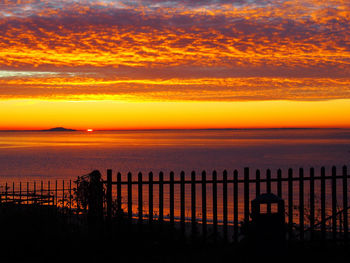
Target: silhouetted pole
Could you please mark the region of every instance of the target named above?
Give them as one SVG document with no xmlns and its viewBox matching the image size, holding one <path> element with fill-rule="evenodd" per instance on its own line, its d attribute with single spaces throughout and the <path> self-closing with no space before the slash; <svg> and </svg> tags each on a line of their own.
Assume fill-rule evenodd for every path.
<svg viewBox="0 0 350 263">
<path fill-rule="evenodd" d="M 150 226 L 152 226 L 153 220 L 153 174 L 151 171 L 149 174 L 149 222 Z"/>
<path fill-rule="evenodd" d="M 344 233 L 344 241 L 347 242 L 348 242 L 348 193 L 347 174 L 347 166 L 343 166 L 342 172 L 343 172 L 342 178 L 343 188 L 343 215 Z"/>
<path fill-rule="evenodd" d="M 228 237 L 228 229 L 227 225 L 228 221 L 228 216 L 227 199 L 227 172 L 228 171 L 224 170 L 223 175 L 223 233 L 224 241 L 227 241 Z"/>
<path fill-rule="evenodd" d="M 325 177 L 325 167 L 322 167 L 321 170 L 321 180 L 320 184 L 321 192 L 320 200 L 321 204 L 321 236 L 322 240 L 325 240 L 326 236 L 326 221 L 325 223 L 326 217 L 326 196 Z"/>
<path fill-rule="evenodd" d="M 250 214 L 249 207 L 250 203 L 249 202 L 249 168 L 247 167 L 245 168 L 244 169 L 244 220 L 245 226 L 248 226 L 249 220 L 249 212 Z"/>
<path fill-rule="evenodd" d="M 303 168 L 300 168 L 299 171 L 299 219 L 300 235 L 300 239 L 303 240 L 304 240 L 304 172 Z"/>
<path fill-rule="evenodd" d="M 292 239 L 293 235 L 293 171 L 292 169 L 288 169 L 288 225 L 289 235 L 289 239 Z"/>
<path fill-rule="evenodd" d="M 331 191 L 332 197 L 332 236 L 333 240 L 336 240 L 337 234 L 337 199 L 336 180 L 336 168 L 334 165 L 332 168 L 332 176 L 331 183 L 332 193 Z"/>
<path fill-rule="evenodd" d="M 196 176 L 195 171 L 192 171 L 191 176 L 191 215 L 192 233 L 193 235 L 196 234 Z"/>
<path fill-rule="evenodd" d="M 164 216 L 164 205 L 163 201 L 164 197 L 164 176 L 163 172 L 160 172 L 159 175 L 159 222 L 161 225 L 162 227 Z"/>
<path fill-rule="evenodd" d="M 218 239 L 217 238 L 217 222 L 218 224 L 217 217 L 217 172 L 214 170 L 212 174 L 212 179 L 213 183 L 212 187 L 212 191 L 213 209 L 213 232 L 214 240 Z"/>
<path fill-rule="evenodd" d="M 233 214 L 234 220 L 234 232 L 233 239 L 234 237 L 234 242 L 238 242 L 238 171 L 236 170 L 234 170 L 233 193 L 233 210 L 234 216 Z"/>
<path fill-rule="evenodd" d="M 203 237 L 206 238 L 207 230 L 207 214 L 206 193 L 206 173 L 204 170 L 202 173 L 202 227 Z"/>
<path fill-rule="evenodd" d="M 314 238 L 314 233 L 315 215 L 315 192 L 314 188 L 315 184 L 314 175 L 314 168 L 310 168 L 310 226 L 311 240 L 315 239 Z"/>
<path fill-rule="evenodd" d="M 128 214 L 129 224 L 133 223 L 132 222 L 132 174 L 129 172 L 127 176 L 128 178 L 127 184 L 128 194 Z"/>
<path fill-rule="evenodd" d="M 89 174 L 89 178 L 90 180 L 88 190 L 89 195 L 88 196 L 88 221 L 90 233 L 96 235 L 101 229 L 102 222 L 103 218 L 103 183 L 101 179 L 101 175 L 99 171 L 95 170 Z"/>
<path fill-rule="evenodd" d="M 107 210 L 107 227 L 109 228 L 111 223 L 112 213 L 112 171 L 113 170 L 109 169 L 107 171 L 107 183 L 106 192 Z"/>
<path fill-rule="evenodd" d="M 172 170 L 170 173 L 169 191 L 169 199 L 170 217 L 170 224 L 173 228 L 174 226 L 174 173 Z"/>
<path fill-rule="evenodd" d="M 180 178 L 180 216 L 181 232 L 184 236 L 185 232 L 185 175 L 184 171 L 181 171 Z"/>
</svg>

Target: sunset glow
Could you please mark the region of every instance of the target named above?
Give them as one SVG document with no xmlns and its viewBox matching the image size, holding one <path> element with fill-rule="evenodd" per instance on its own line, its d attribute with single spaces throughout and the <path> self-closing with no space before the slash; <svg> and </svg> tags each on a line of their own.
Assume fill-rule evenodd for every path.
<svg viewBox="0 0 350 263">
<path fill-rule="evenodd" d="M 0 110 L 2 114 L 0 129 L 37 129 L 60 125 L 87 130 L 91 123 L 97 129 L 192 128 L 287 127 L 350 127 L 350 15 L 349 1 L 339 0 L 324 1 L 320 0 L 233 1 L 219 0 L 194 1 L 188 0 L 157 1 L 153 0 L 119 1 L 102 1 L 86 0 L 68 1 L 24 0 L 24 1 L 0 1 Z"/>
</svg>

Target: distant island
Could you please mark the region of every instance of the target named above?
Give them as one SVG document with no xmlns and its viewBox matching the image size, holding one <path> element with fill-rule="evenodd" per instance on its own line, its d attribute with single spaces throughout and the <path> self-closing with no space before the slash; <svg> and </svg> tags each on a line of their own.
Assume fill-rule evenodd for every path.
<svg viewBox="0 0 350 263">
<path fill-rule="evenodd" d="M 57 132 L 72 131 L 77 131 L 73 129 L 69 129 L 62 127 L 55 127 L 53 128 L 45 130 L 41 130 L 44 131 Z"/>
</svg>

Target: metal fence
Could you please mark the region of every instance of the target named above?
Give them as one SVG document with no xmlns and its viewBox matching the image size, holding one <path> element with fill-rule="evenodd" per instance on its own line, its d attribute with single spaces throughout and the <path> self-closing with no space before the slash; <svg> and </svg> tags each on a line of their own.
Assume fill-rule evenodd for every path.
<svg viewBox="0 0 350 263">
<path fill-rule="evenodd" d="M 209 174 L 205 171 L 198 174 L 194 171 L 189 174 L 182 172 L 178 175 L 171 171 L 168 175 L 161 172 L 156 175 L 151 172 L 147 175 L 140 173 L 134 176 L 130 173 L 123 177 L 121 173 L 113 174 L 112 170 L 107 170 L 107 178 L 103 182 L 104 187 L 103 210 L 106 220 L 110 221 L 116 216 L 122 215 L 129 223 L 143 225 L 167 225 L 177 229 L 185 235 L 200 235 L 204 237 L 219 237 L 227 241 L 238 242 L 245 236 L 244 228 L 251 223 L 251 201 L 265 193 L 272 193 L 285 201 L 285 215 L 286 236 L 288 240 L 331 240 L 339 242 L 348 241 L 349 212 L 348 199 L 348 180 L 350 176 L 345 165 L 340 170 L 335 167 L 328 171 L 323 167 L 317 171 L 313 168 L 306 170 L 301 168 L 296 171 L 292 169 L 284 171 L 280 169 L 273 171 L 269 169 L 265 171 L 257 170 L 253 172 L 246 167 L 241 175 L 236 169 L 232 172 L 224 171 L 220 173 L 214 171 Z M 54 206 L 64 215 L 68 215 L 70 219 L 75 215 L 80 218 L 87 214 L 89 207 L 81 207 L 77 201 L 75 181 L 69 180 L 53 181 L 18 182 L 0 184 L 0 204 Z M 265 210 L 261 208 L 261 213 L 272 213 L 271 207 L 267 206 Z"/>
<path fill-rule="evenodd" d="M 253 176 L 249 168 L 245 168 L 242 175 L 236 170 L 231 173 L 224 171 L 221 175 L 214 171 L 209 176 L 205 170 L 199 175 L 193 172 L 188 175 L 183 172 L 176 176 L 172 171 L 167 178 L 162 171 L 156 176 L 151 172 L 146 176 L 139 172 L 136 178 L 130 172 L 124 178 L 120 173 L 116 173 L 116 180 L 113 180 L 112 170 L 107 170 L 107 178 L 104 182 L 106 186 L 106 218 L 112 218 L 114 206 L 116 203 L 116 210 L 124 212 L 129 220 L 141 224 L 161 224 L 166 223 L 178 228 L 185 234 L 220 235 L 225 239 L 237 242 L 244 236 L 243 227 L 249 225 L 251 216 L 251 201 L 263 193 L 273 193 L 284 200 L 286 206 L 285 215 L 288 240 L 311 240 L 316 239 L 323 240 L 348 241 L 348 183 L 349 175 L 345 165 L 339 173 L 334 166 L 328 175 L 323 166 L 317 174 L 314 168 L 310 168 L 307 172 L 302 168 L 298 169 L 296 173 L 290 168 L 284 176 L 279 168 L 273 176 L 271 170 L 267 169 L 264 177 L 261 170 L 256 170 Z"/>
</svg>

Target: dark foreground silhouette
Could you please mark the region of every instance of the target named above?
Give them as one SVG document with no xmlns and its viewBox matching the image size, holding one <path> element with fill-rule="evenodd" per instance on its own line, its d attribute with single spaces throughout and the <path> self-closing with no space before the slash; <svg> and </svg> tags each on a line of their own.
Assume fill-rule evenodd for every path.
<svg viewBox="0 0 350 263">
<path fill-rule="evenodd" d="M 315 232 L 312 241 L 295 238 L 286 240 L 286 229 L 284 201 L 279 197 L 271 193 L 259 194 L 251 203 L 252 209 L 250 215 L 251 220 L 242 224 L 240 231 L 240 239 L 234 242 L 229 238 L 210 230 L 201 232 L 203 225 L 199 225 L 197 220 L 190 223 L 182 221 L 175 227 L 168 221 L 133 218 L 114 203 L 112 199 L 111 182 L 105 192 L 104 183 L 98 171 L 94 171 L 87 176 L 88 180 L 78 178 L 75 193 L 76 202 L 84 209 L 73 211 L 70 206 L 61 205 L 56 202 L 46 200 L 42 194 L 36 195 L 27 191 L 26 200 L 22 194 L 16 200 L 16 193 L 12 192 L 12 199 L 6 190 L 4 199 L 0 198 L 0 231 L 2 243 L 0 250 L 1 262 L 166 262 L 326 262 L 348 262 L 350 258 L 350 246 L 346 239 L 323 239 L 321 233 Z M 267 205 L 267 213 L 261 211 L 261 205 Z M 183 231 L 183 224 L 192 231 Z M 276 211 L 272 212 L 272 205 L 277 205 Z M 103 203 L 107 203 L 107 212 Z"/>
<path fill-rule="evenodd" d="M 103 223 L 99 225 L 78 225 L 76 220 L 63 215 L 55 208 L 36 205 L 21 207 L 17 205 L 1 204 L 0 211 L 0 230 L 2 242 L 1 250 L 1 262 L 102 262 L 106 260 L 116 262 L 262 262 L 267 260 L 273 262 L 349 262 L 349 247 L 343 244 L 330 243 L 324 244 L 315 242 L 311 243 L 289 243 L 286 247 L 276 246 L 269 246 L 263 243 L 260 247 L 250 240 L 244 240 L 237 244 L 226 243 L 219 238 L 215 243 L 210 237 L 204 241 L 200 236 L 194 237 L 186 237 L 166 224 L 160 226 L 155 222 L 152 226 L 146 225 L 131 224 L 121 216 L 114 218 L 109 224 Z"/>
</svg>

